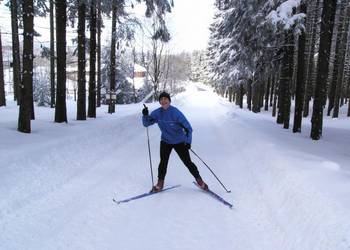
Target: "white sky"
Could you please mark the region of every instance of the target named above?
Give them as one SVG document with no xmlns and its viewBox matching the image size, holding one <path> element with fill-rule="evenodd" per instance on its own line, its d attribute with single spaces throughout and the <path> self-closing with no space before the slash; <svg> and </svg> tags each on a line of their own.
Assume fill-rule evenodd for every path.
<svg viewBox="0 0 350 250">
<path fill-rule="evenodd" d="M 198 49 L 205 49 L 208 41 L 209 35 L 209 26 L 212 21 L 213 16 L 214 12 L 214 0 L 174 0 L 174 7 L 173 11 L 169 16 L 169 27 L 171 28 L 172 38 L 172 44 L 175 51 L 181 51 L 183 50 L 190 51 Z"/>
<path fill-rule="evenodd" d="M 205 49 L 208 41 L 209 33 L 209 26 L 212 21 L 214 10 L 213 4 L 215 0 L 174 0 L 174 7 L 171 14 L 167 14 L 167 22 L 172 38 L 170 44 L 170 51 L 173 53 L 179 53 L 183 51 L 190 51 L 200 49 Z M 37 45 L 39 41 L 45 43 L 48 47 L 49 35 L 49 20 L 47 17 L 47 22 L 35 17 L 35 29 L 41 33 L 43 37 L 37 37 L 34 41 Z M 4 4 L 1 0 L 0 5 L 0 27 L 3 32 L 11 33 L 10 16 L 8 8 L 4 6 Z M 109 40 L 110 32 L 110 20 L 105 20 L 105 28 L 103 36 Z M 73 29 L 67 27 L 68 32 L 67 37 L 67 42 L 69 43 L 70 38 L 75 37 L 77 32 Z M 11 36 L 8 34 L 3 34 L 3 43 L 10 45 L 11 41 Z M 135 11 L 139 17 L 139 14 L 144 17 L 144 9 L 138 5 Z"/>
</svg>

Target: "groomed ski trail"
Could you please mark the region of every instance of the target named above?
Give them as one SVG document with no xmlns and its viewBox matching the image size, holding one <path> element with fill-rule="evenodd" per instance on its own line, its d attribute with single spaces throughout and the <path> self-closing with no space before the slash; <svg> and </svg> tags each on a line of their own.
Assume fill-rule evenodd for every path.
<svg viewBox="0 0 350 250">
<path fill-rule="evenodd" d="M 201 175 L 211 189 L 234 203 L 234 210 L 219 205 L 193 186 L 190 174 L 174 151 L 170 157 L 166 185 L 181 184 L 181 187 L 156 197 L 116 206 L 111 200 L 115 196 L 124 197 L 151 189 L 146 132 L 141 123 L 141 105 L 116 106 L 116 114 L 109 116 L 102 110 L 96 120 L 90 119 L 85 122 L 71 121 L 67 124 L 50 124 L 49 120 L 30 137 L 14 135 L 22 142 L 19 155 L 15 146 L 9 148 L 4 155 L 5 166 L 0 170 L 3 188 L 0 187 L 0 249 L 21 249 L 24 245 L 28 249 L 122 249 L 129 250 L 150 249 L 185 250 L 190 249 L 255 250 L 270 249 L 304 250 L 349 249 L 349 219 L 349 214 L 337 201 L 313 184 L 307 163 L 317 159 L 298 149 L 287 146 L 293 135 L 276 130 L 276 137 L 266 133 L 272 125 L 269 120 L 259 119 L 253 114 L 240 110 L 218 97 L 204 86 L 194 84 L 188 91 L 173 98 L 173 104 L 181 109 L 191 123 L 194 130 L 192 147 L 212 168 L 233 193 L 228 195 L 193 154 L 192 159 L 199 168 Z M 159 130 L 156 125 L 150 128 L 153 167 L 155 175 L 159 158 Z M 150 104 L 150 110 L 157 108 L 158 103 Z M 74 111 L 70 111 L 70 117 L 74 117 Z"/>
</svg>

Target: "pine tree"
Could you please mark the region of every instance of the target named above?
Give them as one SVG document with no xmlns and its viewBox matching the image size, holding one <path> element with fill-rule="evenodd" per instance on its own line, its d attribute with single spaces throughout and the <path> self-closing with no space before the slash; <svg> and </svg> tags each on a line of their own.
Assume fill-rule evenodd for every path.
<svg viewBox="0 0 350 250">
<path fill-rule="evenodd" d="M 336 6 L 336 1 L 332 0 L 324 0 L 322 13 L 321 24 L 320 46 L 319 48 L 317 76 L 316 82 L 315 93 L 315 97 L 313 105 L 311 136 L 312 140 L 319 140 L 322 135 L 323 117 L 323 111 L 326 99 L 326 85 L 328 74 L 328 64 L 330 53 L 332 37 L 334 21 Z"/>
<path fill-rule="evenodd" d="M 78 5 L 78 88 L 77 111 L 77 120 L 86 120 L 86 69 L 85 46 L 85 21 L 86 7 L 85 0 L 79 0 Z"/>
<path fill-rule="evenodd" d="M 117 11 L 117 5 L 116 0 L 113 0 L 112 5 L 112 30 L 110 60 L 110 91 L 111 93 L 115 92 L 116 76 L 116 31 Z M 110 98 L 108 113 L 114 113 L 115 111 L 115 104 Z"/>
<path fill-rule="evenodd" d="M 309 19 L 311 23 L 310 26 L 311 29 L 308 33 L 309 36 L 308 41 L 308 59 L 306 71 L 306 85 L 304 102 L 303 111 L 303 117 L 307 117 L 309 114 L 309 106 L 310 100 L 313 95 L 314 85 L 314 74 L 316 66 L 315 58 L 316 42 L 318 38 L 318 31 L 321 6 L 321 1 L 317 0 L 314 5 L 310 5 L 314 2 L 310 1 L 309 3 L 310 7 L 313 6 L 312 10 L 308 12 Z"/>
<path fill-rule="evenodd" d="M 341 41 L 343 32 L 344 24 L 344 20 L 345 16 L 344 16 L 346 8 L 345 7 L 347 0 L 342 0 L 338 6 L 339 10 L 338 16 L 339 16 L 337 24 L 337 28 L 335 44 L 336 44 L 334 54 L 335 54 L 334 59 L 332 77 L 329 88 L 328 95 L 329 101 L 327 114 L 328 116 L 330 115 L 333 108 L 334 108 L 336 87 L 338 80 L 338 70 L 341 65 L 342 52 L 340 52 L 340 47 L 342 46 Z"/>
<path fill-rule="evenodd" d="M 265 98 L 265 103 L 264 110 L 267 111 L 268 111 L 269 103 L 269 99 L 271 87 L 271 78 L 272 78 L 270 73 L 269 70 L 270 72 L 270 67 L 268 67 L 267 70 L 266 74 L 267 80 L 267 85 L 265 89 L 265 95 L 264 100 Z"/>
<path fill-rule="evenodd" d="M 21 103 L 20 102 L 20 89 L 19 87 L 21 83 L 21 76 L 20 55 L 19 35 L 18 26 L 18 13 L 17 8 L 18 10 L 17 0 L 12 0 L 10 1 L 11 11 L 11 18 L 12 40 L 12 49 L 13 71 L 13 82 L 14 96 L 14 100 L 17 100 L 17 104 Z"/>
<path fill-rule="evenodd" d="M 66 12 L 67 8 L 66 1 L 56 1 L 56 48 L 58 57 L 57 58 L 57 88 L 56 97 L 55 118 L 55 122 L 61 123 L 62 122 L 67 122 L 66 96 L 66 26 L 67 16 Z"/>
<path fill-rule="evenodd" d="M 33 58 L 34 60 L 33 51 L 34 23 L 34 17 L 33 0 L 28 0 L 23 2 L 22 6 L 23 10 L 23 22 L 24 26 L 23 33 L 24 40 L 23 41 L 23 66 L 22 85 L 20 86 L 21 92 L 20 107 L 19 112 L 18 127 L 18 131 L 26 133 L 31 133 L 31 121 L 32 105 L 33 103 L 31 99 L 33 95 L 32 91 L 33 79 Z"/>
<path fill-rule="evenodd" d="M 6 106 L 5 90 L 4 77 L 3 63 L 2 48 L 1 31 L 0 29 L 0 107 L 2 106 Z"/>
<path fill-rule="evenodd" d="M 350 90 L 350 79 L 349 77 L 347 91 L 346 91 L 348 98 L 348 109 L 347 116 L 350 117 L 350 93 L 349 88 Z"/>
<path fill-rule="evenodd" d="M 90 5 L 90 53 L 89 62 L 90 60 L 89 69 L 89 87 L 88 108 L 88 117 L 92 118 L 96 118 L 96 0 L 91 0 Z"/>
<path fill-rule="evenodd" d="M 55 44 L 54 31 L 54 0 L 50 0 L 50 82 L 51 102 L 51 108 L 54 108 L 55 106 L 55 49 L 54 42 Z"/>
<path fill-rule="evenodd" d="M 299 132 L 301 132 L 302 116 L 303 107 L 305 90 L 305 45 L 306 37 L 305 30 L 302 28 L 299 35 L 298 40 L 298 52 L 297 73 L 296 71 L 297 77 L 296 87 L 295 108 L 294 116 L 293 131 L 294 133 Z M 305 13 L 306 15 L 307 9 L 306 3 L 304 0 L 301 4 L 300 9 L 300 13 Z"/>
<path fill-rule="evenodd" d="M 97 107 L 100 107 L 101 105 L 101 85 L 102 87 L 101 78 L 101 42 L 102 22 L 102 18 L 101 11 L 102 13 L 101 4 L 101 0 L 97 0 L 97 102 Z"/>
<path fill-rule="evenodd" d="M 343 25 L 343 29 L 339 31 L 342 35 L 339 41 L 340 45 L 339 46 L 339 63 L 337 75 L 337 80 L 335 89 L 334 102 L 334 107 L 333 116 L 331 117 L 335 118 L 338 117 L 339 113 L 340 100 L 341 96 L 342 89 L 343 83 L 344 66 L 345 62 L 346 49 L 348 42 L 348 36 L 350 13 L 350 7 L 349 2 L 346 7 L 345 6 Z"/>
</svg>

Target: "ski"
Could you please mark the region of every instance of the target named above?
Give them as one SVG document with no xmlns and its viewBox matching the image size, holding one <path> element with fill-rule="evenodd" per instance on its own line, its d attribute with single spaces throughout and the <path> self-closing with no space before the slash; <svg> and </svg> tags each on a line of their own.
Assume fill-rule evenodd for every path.
<svg viewBox="0 0 350 250">
<path fill-rule="evenodd" d="M 225 200 L 217 194 L 210 190 L 211 189 L 205 190 L 204 190 L 195 182 L 193 182 L 196 186 L 204 192 L 208 193 L 211 196 L 225 205 L 232 209 L 233 205 Z"/>
<path fill-rule="evenodd" d="M 182 186 L 180 185 L 175 185 L 173 186 L 172 186 L 165 188 L 158 192 L 149 192 L 139 195 L 129 198 L 123 200 L 119 200 L 119 201 L 114 198 L 113 197 L 113 202 L 118 203 L 116 204 L 124 203 L 134 200 L 149 196 L 156 194 L 172 189 Z"/>
</svg>

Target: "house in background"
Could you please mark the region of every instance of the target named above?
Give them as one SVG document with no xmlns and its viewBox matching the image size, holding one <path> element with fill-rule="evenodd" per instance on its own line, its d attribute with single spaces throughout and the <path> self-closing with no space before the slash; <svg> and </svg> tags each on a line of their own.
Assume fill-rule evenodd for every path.
<svg viewBox="0 0 350 250">
<path fill-rule="evenodd" d="M 2 46 L 3 62 L 4 77 L 5 89 L 5 93 L 6 95 L 11 94 L 11 96 L 14 92 L 13 87 L 13 77 L 12 58 L 12 47 L 8 45 L 4 45 Z"/>
<path fill-rule="evenodd" d="M 131 83 L 133 83 L 136 90 L 137 90 L 143 87 L 145 83 L 148 79 L 148 76 L 146 68 L 138 64 L 135 64 L 134 67 L 134 77 L 133 82 L 131 79 Z"/>
<path fill-rule="evenodd" d="M 66 93 L 68 98 L 72 98 L 75 100 L 77 99 L 78 77 L 78 65 L 76 64 L 72 64 L 66 67 Z M 88 93 L 89 81 L 89 71 L 90 73 L 88 66 L 86 66 L 85 74 L 86 86 L 86 93 Z"/>
</svg>

